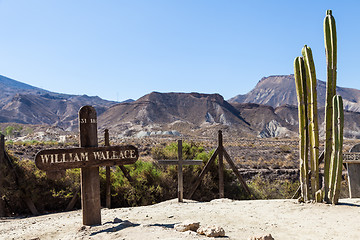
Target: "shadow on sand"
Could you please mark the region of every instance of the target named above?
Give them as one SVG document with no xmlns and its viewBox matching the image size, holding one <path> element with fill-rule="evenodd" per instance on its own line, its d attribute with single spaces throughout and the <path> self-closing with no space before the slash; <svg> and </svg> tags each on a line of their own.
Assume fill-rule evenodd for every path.
<svg viewBox="0 0 360 240">
<path fill-rule="evenodd" d="M 116 219 L 112 222 L 107 222 L 104 224 L 113 224 L 120 223 L 116 226 L 111 227 L 95 232 L 91 233 L 90 236 L 94 236 L 94 235 L 106 232 L 108 233 L 112 232 L 116 232 L 124 229 L 130 227 L 136 227 L 140 225 L 141 224 L 135 224 L 127 220 L 123 221 L 120 220 L 120 219 Z"/>
<path fill-rule="evenodd" d="M 338 205 L 343 206 L 359 207 L 360 207 L 360 204 L 350 203 L 343 202 L 339 202 Z"/>
</svg>

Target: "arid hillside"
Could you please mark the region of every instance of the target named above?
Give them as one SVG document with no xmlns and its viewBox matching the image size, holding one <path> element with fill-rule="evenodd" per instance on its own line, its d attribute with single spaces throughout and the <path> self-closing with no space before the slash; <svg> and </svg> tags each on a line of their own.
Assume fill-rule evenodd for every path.
<svg viewBox="0 0 360 240">
<path fill-rule="evenodd" d="M 276 75 L 262 78 L 252 90 L 248 93 L 243 95 L 238 95 L 228 100 L 231 103 L 235 102 L 244 103 L 256 103 L 271 106 L 275 108 L 284 105 L 297 105 L 297 100 L 295 84 L 295 80 L 293 75 Z M 337 94 L 341 95 L 344 101 L 344 109 L 349 111 L 360 112 L 360 90 L 350 88 L 336 87 Z M 319 80 L 317 82 L 317 87 L 318 107 L 322 109 L 325 105 L 326 89 L 326 82 Z"/>
</svg>

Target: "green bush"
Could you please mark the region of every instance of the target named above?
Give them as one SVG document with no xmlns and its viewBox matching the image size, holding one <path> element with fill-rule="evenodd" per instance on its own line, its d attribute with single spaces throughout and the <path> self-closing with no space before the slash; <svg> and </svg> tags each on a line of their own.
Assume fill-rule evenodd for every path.
<svg viewBox="0 0 360 240">
<path fill-rule="evenodd" d="M 18 185 L 12 171 L 6 171 L 4 189 L 2 197 L 7 203 L 8 212 L 12 214 L 20 214 L 29 213 L 23 199 L 24 192 L 31 198 L 40 212 L 57 211 L 63 211 L 80 188 L 80 169 L 70 169 L 61 177 L 55 180 L 49 179 L 44 172 L 39 170 L 32 161 L 20 161 L 14 160 L 15 166 L 18 178 Z M 177 197 L 177 166 L 164 166 L 139 159 L 135 164 L 124 166 L 131 176 L 131 182 L 125 177 L 119 166 L 111 167 L 111 197 L 112 207 L 126 207 L 152 204 Z M 256 199 L 287 198 L 291 197 L 297 188 L 298 184 L 285 180 L 266 180 L 258 176 L 247 182 L 249 187 Z M 183 166 L 184 182 L 184 197 L 187 197 L 195 181 L 214 151 L 205 151 L 203 147 L 195 143 L 189 143 L 185 142 L 183 146 L 184 159 L 203 159 L 203 166 Z M 199 201 L 208 201 L 218 197 L 219 187 L 217 159 L 210 167 L 192 198 Z M 226 169 L 224 173 L 225 197 L 233 199 L 250 199 L 240 184 L 232 171 Z M 153 149 L 153 154 L 167 158 L 177 157 L 177 144 L 171 144 Z M 106 181 L 105 168 L 100 168 L 101 202 L 105 206 L 105 187 Z M 75 206 L 80 209 L 80 197 Z"/>
<path fill-rule="evenodd" d="M 159 160 L 164 159 L 177 159 L 178 157 L 178 144 L 177 142 L 173 142 L 165 146 L 157 146 L 153 148 L 151 152 L 152 154 L 153 159 Z M 182 147 L 182 154 L 183 152 L 182 158 L 185 159 L 194 159 L 198 154 L 203 153 L 204 153 L 204 147 L 199 144 L 200 143 L 190 142 L 191 143 L 184 141 Z"/>
<path fill-rule="evenodd" d="M 38 169 L 35 165 L 33 161 L 27 160 L 17 161 L 16 159 L 13 166 L 15 170 L 11 170 L 8 165 L 7 168 L 2 198 L 5 200 L 7 207 L 8 213 L 13 214 L 27 214 L 29 211 L 24 201 L 24 196 L 30 199 L 34 202 L 36 207 L 40 212 L 55 211 L 60 211 L 65 209 L 68 203 L 73 196 L 73 195 L 79 187 L 79 170 L 76 169 L 68 170 L 66 174 L 62 177 L 60 179 L 54 180 L 47 178 L 46 173 Z"/>
</svg>

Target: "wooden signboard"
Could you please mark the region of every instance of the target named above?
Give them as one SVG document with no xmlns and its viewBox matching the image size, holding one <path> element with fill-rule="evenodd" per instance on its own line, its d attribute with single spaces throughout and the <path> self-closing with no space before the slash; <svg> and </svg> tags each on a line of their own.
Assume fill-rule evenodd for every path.
<svg viewBox="0 0 360 240">
<path fill-rule="evenodd" d="M 349 190 L 350 198 L 359 198 L 360 196 L 360 144 L 355 144 L 357 145 L 353 146 L 349 153 L 343 153 L 343 163 L 346 163 L 347 167 L 348 176 Z"/>
<path fill-rule="evenodd" d="M 66 149 L 48 149 L 38 152 L 35 158 L 35 163 L 38 168 L 42 170 L 48 171 L 68 169 L 73 168 L 93 167 L 100 166 L 107 166 L 120 165 L 131 164 L 135 163 L 139 156 L 137 148 L 128 144 L 127 146 L 118 146 L 78 148 Z"/>
<path fill-rule="evenodd" d="M 123 165 L 135 163 L 139 156 L 137 148 L 131 145 L 121 146 L 114 146 L 98 147 L 97 130 L 97 117 L 95 109 L 90 106 L 84 106 L 79 111 L 79 140 L 80 148 L 66 149 L 49 149 L 38 152 L 35 158 L 36 165 L 39 169 L 47 171 L 54 171 L 72 168 L 81 168 L 81 201 L 84 225 L 101 225 L 101 220 L 100 187 L 99 166 Z"/>
<path fill-rule="evenodd" d="M 343 163 L 351 163 L 360 164 L 360 152 L 351 152 L 347 153 L 343 153 Z"/>
</svg>

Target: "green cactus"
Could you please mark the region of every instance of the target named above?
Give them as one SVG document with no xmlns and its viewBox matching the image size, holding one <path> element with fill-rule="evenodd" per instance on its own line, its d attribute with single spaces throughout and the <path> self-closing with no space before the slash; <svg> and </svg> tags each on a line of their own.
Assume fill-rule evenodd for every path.
<svg viewBox="0 0 360 240">
<path fill-rule="evenodd" d="M 343 135 L 344 120 L 343 105 L 342 97 L 339 95 L 335 95 L 333 98 L 333 120 L 334 118 L 332 129 L 333 127 L 333 136 L 332 153 L 330 166 L 329 181 L 330 179 L 329 188 L 328 198 L 332 204 L 337 204 L 339 199 L 340 189 L 342 177 L 342 173 L 343 159 L 342 155 Z"/>
<path fill-rule="evenodd" d="M 308 108 L 309 130 L 310 156 L 311 182 L 312 198 L 315 199 L 315 194 L 319 189 L 319 153 L 319 135 L 318 124 L 317 101 L 317 92 L 316 87 L 317 83 L 316 76 L 314 61 L 313 60 L 311 48 L 305 45 L 302 50 L 306 72 L 307 92 L 308 90 L 307 98 Z"/>
<path fill-rule="evenodd" d="M 325 47 L 327 67 L 327 87 L 326 96 L 325 119 L 325 134 L 324 173 L 324 188 L 325 192 L 324 196 L 326 202 L 329 202 L 328 196 L 329 186 L 329 173 L 331 157 L 332 145 L 333 138 L 332 137 L 332 124 L 333 120 L 332 118 L 333 114 L 332 99 L 336 93 L 337 61 L 337 44 L 335 19 L 332 15 L 332 10 L 327 10 L 325 19 L 324 20 L 324 33 Z"/>
<path fill-rule="evenodd" d="M 320 190 L 319 181 L 319 136 L 317 110 L 316 75 L 311 49 L 306 44 L 302 50 L 303 57 L 296 58 L 294 64 L 295 79 L 298 98 L 299 114 L 299 133 L 300 139 L 299 143 L 300 153 L 300 177 L 303 200 L 311 198 L 321 203 L 323 197 L 326 202 L 335 204 L 338 202 L 341 184 L 342 162 L 343 126 L 343 105 L 341 96 L 336 96 L 337 45 L 335 20 L 331 10 L 327 10 L 324 22 L 324 33 L 327 68 L 327 86 L 325 116 L 325 140 L 324 153 L 325 157 L 324 172 L 324 189 Z M 308 169 L 308 161 L 310 161 L 311 172 Z M 309 179 L 311 184 L 311 195 L 310 190 Z M 310 147 L 310 153 L 307 152 Z"/>
<path fill-rule="evenodd" d="M 308 115 L 307 104 L 307 97 L 306 72 L 305 65 L 303 57 L 296 57 L 294 63 L 294 72 L 298 103 L 299 128 L 299 134 L 300 168 L 300 178 L 301 192 L 302 196 L 305 201 L 309 200 L 309 188 L 308 165 L 308 151 L 309 145 L 308 134 L 308 120 L 307 113 Z"/>
</svg>

